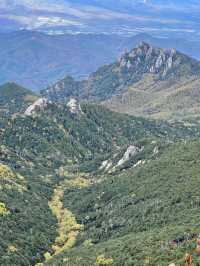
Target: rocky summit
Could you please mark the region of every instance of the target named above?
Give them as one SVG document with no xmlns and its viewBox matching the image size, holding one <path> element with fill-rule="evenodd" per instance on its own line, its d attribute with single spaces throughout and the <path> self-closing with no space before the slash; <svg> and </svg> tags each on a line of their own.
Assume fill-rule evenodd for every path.
<svg viewBox="0 0 200 266">
<path fill-rule="evenodd" d="M 81 81 L 77 81 L 68 76 L 45 90 L 42 91 L 42 95 L 52 101 L 61 102 L 69 101 L 70 97 L 74 97 L 82 101 L 88 101 L 97 102 L 106 105 L 106 107 L 118 112 L 131 114 L 148 117 L 175 119 L 182 119 L 186 111 L 188 117 L 194 116 L 199 108 L 198 99 L 200 95 L 199 87 L 200 81 L 200 62 L 181 53 L 174 49 L 164 49 L 155 47 L 147 43 L 143 42 L 130 51 L 123 54 L 118 61 L 112 64 L 103 66 L 89 76 L 87 80 Z"/>
<path fill-rule="evenodd" d="M 184 58 L 184 56 L 179 53 L 174 49 L 165 50 L 165 49 L 156 48 L 147 43 L 142 42 L 139 46 L 134 49 L 130 52 L 125 53 L 121 58 L 119 62 L 121 70 L 122 69 L 127 68 L 130 72 L 141 73 L 148 73 L 159 74 L 161 78 L 167 77 L 166 76 L 171 73 L 171 71 L 175 68 L 180 67 L 183 62 Z"/>
</svg>

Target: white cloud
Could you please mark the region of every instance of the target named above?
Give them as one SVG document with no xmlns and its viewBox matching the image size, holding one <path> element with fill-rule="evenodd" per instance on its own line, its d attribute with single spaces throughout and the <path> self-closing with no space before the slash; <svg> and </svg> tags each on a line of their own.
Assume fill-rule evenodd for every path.
<svg viewBox="0 0 200 266">
<path fill-rule="evenodd" d="M 83 0 L 82 0 L 82 4 L 74 4 L 72 0 L 0 0 L 0 17 L 8 18 L 20 22 L 22 26 L 34 29 L 47 26 L 65 26 L 69 28 L 71 26 L 77 26 L 82 28 L 83 26 L 94 27 L 98 25 L 100 29 L 102 25 L 110 25 L 110 27 L 115 24 L 114 28 L 120 20 L 122 24 L 132 26 L 134 30 L 138 27 L 147 27 L 147 26 L 155 28 L 177 28 L 182 27 L 189 28 L 196 27 L 198 21 L 194 20 L 191 16 L 191 20 L 187 15 L 188 20 L 181 18 L 177 19 L 176 12 L 185 8 L 185 6 L 178 5 L 175 0 L 168 5 L 164 1 L 154 0 L 115 0 L 121 4 L 117 7 L 120 7 L 127 4 L 131 7 L 130 10 L 126 9 L 116 9 L 109 4 L 114 0 L 98 0 L 103 2 L 109 8 L 103 8 L 98 5 L 85 5 Z M 138 9 L 138 2 L 140 8 Z"/>
<path fill-rule="evenodd" d="M 45 26 L 82 26 L 83 24 L 79 22 L 71 20 L 58 17 L 54 17 L 36 16 L 26 16 L 8 15 L 0 15 L 0 18 L 8 18 L 8 19 L 16 21 L 22 24 L 30 29 L 34 29 Z"/>
</svg>

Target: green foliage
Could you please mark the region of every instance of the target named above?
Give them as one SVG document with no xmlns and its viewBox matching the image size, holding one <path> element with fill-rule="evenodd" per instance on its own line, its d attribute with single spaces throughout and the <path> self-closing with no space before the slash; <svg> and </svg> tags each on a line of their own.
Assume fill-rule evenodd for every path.
<svg viewBox="0 0 200 266">
<path fill-rule="evenodd" d="M 199 217 L 197 211 L 199 204 L 198 191 L 199 181 L 198 177 L 199 167 L 199 142 L 188 142 L 192 138 L 197 138 L 199 134 L 198 126 L 190 126 L 177 123 L 156 122 L 111 112 L 100 106 L 86 104 L 82 105 L 83 115 L 75 117 L 71 114 L 66 105 L 51 104 L 43 110 L 39 110 L 33 117 L 19 114 L 14 117 L 7 117 L 1 133 L 0 148 L 0 202 L 4 203 L 9 215 L 0 216 L 0 222 L 2 226 L 0 233 L 0 265 L 24 266 L 36 264 L 82 266 L 95 265 L 98 256 L 104 254 L 105 261 L 113 261 L 113 265 L 143 265 L 144 261 L 150 260 L 152 265 L 165 265 L 176 258 L 180 259 L 187 247 L 162 255 L 159 246 L 160 242 L 165 243 L 171 239 L 186 232 L 198 232 L 194 224 L 198 224 Z M 103 160 L 111 159 L 115 164 L 123 155 L 127 148 L 131 144 L 138 146 L 142 151 L 129 160 L 123 167 L 112 173 L 99 172 L 99 168 Z M 185 213 L 188 209 L 192 210 L 190 216 Z M 80 174 L 81 169 L 89 174 L 85 175 Z M 145 164 L 135 165 L 140 161 L 145 161 Z M 55 254 L 55 245 L 59 251 Z M 157 258 L 152 258 L 154 252 Z M 154 153 L 156 147 L 158 152 Z"/>
<path fill-rule="evenodd" d="M 100 266 L 113 265 L 113 259 L 111 258 L 105 258 L 105 256 L 103 255 L 99 255 L 96 260 L 96 264 Z"/>
<path fill-rule="evenodd" d="M 133 143 L 145 138 L 161 138 L 170 139 L 195 137 L 199 135 L 199 131 L 192 130 L 181 124 L 174 124 L 173 126 L 164 122 L 159 122 L 149 121 L 142 118 L 137 118 L 111 112 L 99 106 L 91 105 L 84 105 L 82 109 L 84 113 L 80 118 L 75 118 L 69 113 L 68 108 L 64 105 L 53 105 L 48 105 L 48 108 L 39 112 L 35 117 L 18 116 L 12 120 L 9 120 L 2 133 L 1 142 L 7 149 L 15 150 L 17 154 L 17 158 L 13 158 L 13 164 L 19 163 L 18 167 L 21 167 L 19 157 L 28 167 L 36 165 L 40 167 L 48 167 L 56 169 L 63 165 L 73 165 L 78 163 L 91 164 L 88 170 L 95 169 L 96 165 L 90 162 L 96 160 L 96 158 L 108 157 L 121 147 L 126 147 L 129 143 Z"/>
<path fill-rule="evenodd" d="M 199 188 L 200 182 L 199 175 L 200 141 L 188 142 L 180 142 L 174 145 L 166 146 L 159 155 L 144 165 L 130 169 L 120 174 L 105 176 L 102 182 L 93 185 L 92 187 L 83 189 L 77 193 L 77 191 L 66 191 L 64 198 L 65 206 L 72 210 L 76 216 L 78 221 L 82 221 L 85 229 L 83 233 L 79 235 L 79 239 L 76 248 L 54 259 L 50 265 L 58 265 L 63 256 L 67 256 L 72 266 L 77 265 L 76 260 L 77 255 L 81 257 L 81 265 L 95 265 L 96 257 L 100 254 L 106 254 L 106 257 L 110 257 L 114 258 L 114 265 L 169 265 L 172 261 L 179 265 L 184 265 L 184 256 L 186 252 L 192 252 L 194 259 L 194 265 L 199 265 L 200 261 L 199 255 L 195 253 L 196 236 L 189 241 L 183 241 L 175 248 L 170 244 L 172 240 L 185 236 L 199 233 L 199 205 L 200 207 Z M 85 248 L 84 243 L 88 238 L 94 244 Z M 89 254 L 93 255 L 88 259 Z"/>
<path fill-rule="evenodd" d="M 5 84 L 0 86 L 0 113 L 6 116 L 6 115 L 13 114 L 18 112 L 23 111 L 38 98 L 34 93 L 14 83 L 7 83 Z"/>
<path fill-rule="evenodd" d="M 0 216 L 4 216 L 8 214 L 9 214 L 9 212 L 6 207 L 4 203 L 0 202 Z"/>
</svg>

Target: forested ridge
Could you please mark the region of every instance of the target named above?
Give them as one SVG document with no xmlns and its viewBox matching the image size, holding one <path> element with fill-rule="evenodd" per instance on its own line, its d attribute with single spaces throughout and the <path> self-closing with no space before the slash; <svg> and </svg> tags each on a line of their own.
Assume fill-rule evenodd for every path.
<svg viewBox="0 0 200 266">
<path fill-rule="evenodd" d="M 184 256 L 186 252 L 193 253 L 193 265 L 200 265 L 200 255 L 195 252 L 196 240 L 199 230 L 199 176 L 200 126 L 198 118 L 179 122 L 156 121 L 112 112 L 99 105 L 85 103 L 78 107 L 78 113 L 72 111 L 67 103 L 52 103 L 39 107 L 30 115 L 26 115 L 25 109 L 31 104 L 27 101 L 27 91 L 23 91 L 19 104 L 15 105 L 16 96 L 11 93 L 12 99 L 10 105 L 3 97 L 0 103 L 4 114 L 0 134 L 0 222 L 2 226 L 0 234 L 0 265 L 9 266 L 45 265 L 49 266 L 66 265 L 72 266 L 133 265 L 165 266 L 173 262 L 177 265 L 184 265 Z M 176 246 L 171 243 L 180 238 Z M 32 100 L 34 95 L 28 98 Z"/>
</svg>

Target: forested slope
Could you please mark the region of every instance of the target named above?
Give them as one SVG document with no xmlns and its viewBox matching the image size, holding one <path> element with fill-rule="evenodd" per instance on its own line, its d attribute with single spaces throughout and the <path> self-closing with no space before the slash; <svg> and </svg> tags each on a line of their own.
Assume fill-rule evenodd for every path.
<svg viewBox="0 0 200 266">
<path fill-rule="evenodd" d="M 86 104 L 80 105 L 77 113 L 73 113 L 68 104 L 49 103 L 37 109 L 32 115 L 25 115 L 26 104 L 21 104 L 21 108 L 15 107 L 11 101 L 12 110 L 8 103 L 6 117 L 0 134 L 0 221 L 2 225 L 0 245 L 0 264 L 5 266 L 42 265 L 92 265 L 165 265 L 174 260 L 182 265 L 182 257 L 185 251 L 192 251 L 196 240 L 179 245 L 175 250 L 168 245 L 168 241 L 187 234 L 191 235 L 199 233 L 198 226 L 199 216 L 198 212 L 199 202 L 198 192 L 199 182 L 199 125 L 196 120 L 189 124 L 159 122 L 112 112 L 101 106 Z M 197 266 L 199 258 L 195 254 L 194 262 Z"/>
</svg>

